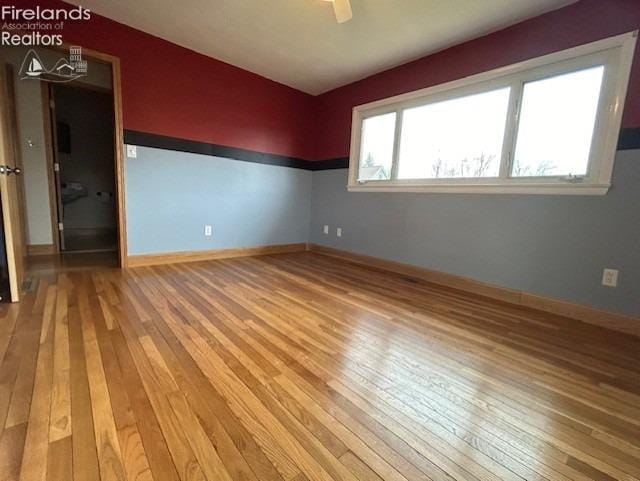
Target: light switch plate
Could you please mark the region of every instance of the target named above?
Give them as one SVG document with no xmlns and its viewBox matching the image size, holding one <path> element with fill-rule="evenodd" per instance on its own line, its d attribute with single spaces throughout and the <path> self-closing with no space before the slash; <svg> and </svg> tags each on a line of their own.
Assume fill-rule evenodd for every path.
<svg viewBox="0 0 640 481">
<path fill-rule="evenodd" d="M 137 149 L 135 145 L 126 145 L 126 154 L 128 158 L 137 158 Z"/>
<path fill-rule="evenodd" d="M 329 234 L 329 227 L 328 225 L 324 225 L 323 230 L 323 232 L 325 235 Z"/>
<path fill-rule="evenodd" d="M 342 237 L 342 228 L 338 227 L 336 231 L 337 238 L 338 237 Z"/>
</svg>

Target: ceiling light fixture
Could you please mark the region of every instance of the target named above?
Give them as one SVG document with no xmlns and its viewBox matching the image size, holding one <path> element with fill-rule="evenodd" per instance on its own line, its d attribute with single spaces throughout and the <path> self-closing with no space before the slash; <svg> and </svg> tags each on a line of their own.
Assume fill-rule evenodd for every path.
<svg viewBox="0 0 640 481">
<path fill-rule="evenodd" d="M 338 23 L 343 23 L 348 21 L 352 19 L 352 12 L 350 2 L 349 0 L 325 0 L 333 3 L 334 12 Z"/>
</svg>

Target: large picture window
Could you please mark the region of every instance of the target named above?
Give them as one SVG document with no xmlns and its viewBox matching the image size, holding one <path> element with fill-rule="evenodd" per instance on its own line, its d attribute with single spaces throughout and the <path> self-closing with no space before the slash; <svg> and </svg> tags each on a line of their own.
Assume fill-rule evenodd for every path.
<svg viewBox="0 0 640 481">
<path fill-rule="evenodd" d="M 613 162 L 636 38 L 635 32 L 596 42 L 452 82 L 354 108 L 350 165 L 349 191 L 391 191 L 531 193 L 568 194 L 605 194 L 610 185 Z"/>
</svg>

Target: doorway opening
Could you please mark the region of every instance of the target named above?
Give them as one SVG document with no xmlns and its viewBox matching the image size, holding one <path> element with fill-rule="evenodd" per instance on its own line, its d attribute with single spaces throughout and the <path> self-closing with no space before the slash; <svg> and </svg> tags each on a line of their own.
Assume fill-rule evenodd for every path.
<svg viewBox="0 0 640 481">
<path fill-rule="evenodd" d="M 31 269 L 80 269 L 85 264 L 125 267 L 127 256 L 125 219 L 122 110 L 119 61 L 116 57 L 82 48 L 84 74 L 61 80 L 61 69 L 70 69 L 68 59 L 80 57 L 80 47 L 68 46 L 57 48 L 30 49 L 25 47 L 0 47 L 0 187 L 3 231 L 0 236 L 5 251 L 0 250 L 0 290 L 3 272 L 8 270 L 11 302 L 19 301 L 22 290 L 28 288 Z M 32 63 L 41 70 L 31 68 Z"/>
<path fill-rule="evenodd" d="M 58 244 L 61 253 L 117 251 L 117 215 L 115 163 L 114 105 L 112 90 L 76 84 L 52 84 L 48 88 L 52 141 L 52 152 L 56 206 Z"/>
</svg>

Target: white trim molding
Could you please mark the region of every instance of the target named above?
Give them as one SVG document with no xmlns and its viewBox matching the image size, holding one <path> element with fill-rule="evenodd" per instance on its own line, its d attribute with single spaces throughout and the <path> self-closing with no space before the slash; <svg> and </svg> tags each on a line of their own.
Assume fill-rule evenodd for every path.
<svg viewBox="0 0 640 481">
<path fill-rule="evenodd" d="M 350 151 L 348 190 L 354 192 L 370 191 L 387 192 L 436 192 L 577 195 L 605 195 L 610 187 L 616 150 L 638 32 L 634 31 L 532 59 L 431 87 L 354 107 L 352 115 L 352 127 Z M 398 179 L 399 152 L 403 113 L 406 109 L 497 89 L 510 86 L 510 98 L 500 163 L 500 174 L 495 177 L 470 178 Z M 510 163 L 518 131 L 518 110 L 525 83 L 585 69 L 597 66 L 605 66 L 586 175 L 579 176 L 552 176 L 516 177 L 511 175 Z M 386 180 L 359 180 L 360 149 L 363 121 L 368 118 L 392 112 L 396 112 L 396 122 L 390 178 Z"/>
</svg>

